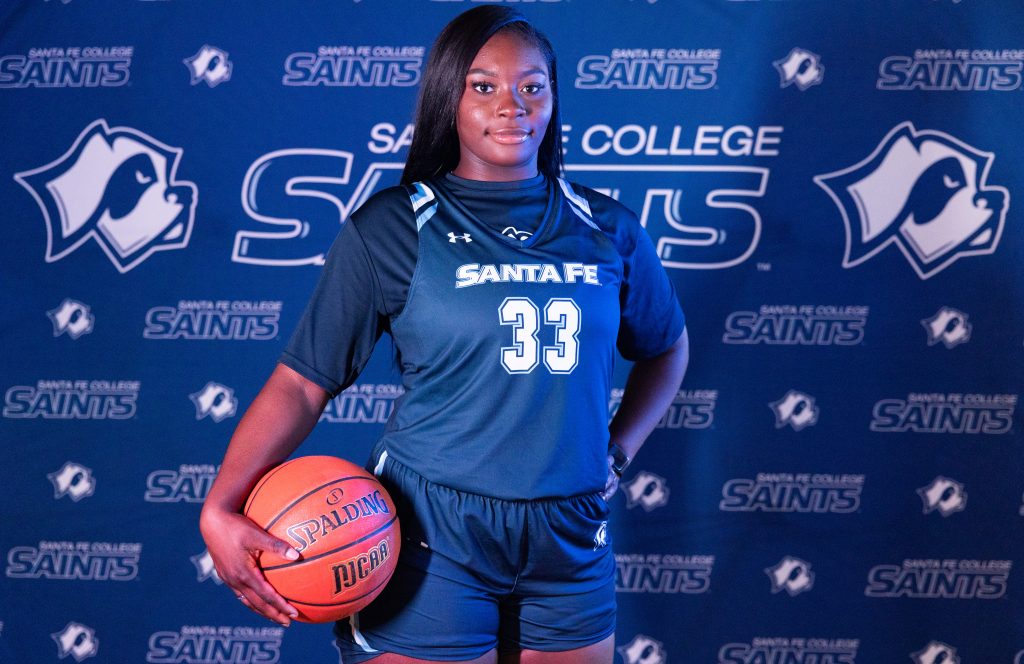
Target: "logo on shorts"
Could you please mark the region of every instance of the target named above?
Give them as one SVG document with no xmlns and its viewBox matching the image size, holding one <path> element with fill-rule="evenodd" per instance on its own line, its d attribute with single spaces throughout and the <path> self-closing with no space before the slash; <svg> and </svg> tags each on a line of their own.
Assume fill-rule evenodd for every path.
<svg viewBox="0 0 1024 664">
<path fill-rule="evenodd" d="M 92 238 L 121 273 L 127 273 L 155 252 L 183 248 L 189 243 L 197 200 L 197 189 L 193 183 L 176 179 L 176 172 L 183 150 L 165 145 L 148 135 L 130 127 L 109 128 L 104 119 L 93 122 L 80 134 L 71 148 L 58 159 L 41 167 L 15 174 L 14 178 L 31 193 L 42 211 L 47 228 L 46 262 L 51 263 L 64 258 Z"/>
<path fill-rule="evenodd" d="M 956 649 L 949 645 L 938 641 L 931 641 L 926 647 L 919 651 L 911 654 L 910 657 L 915 664 L 960 664 L 961 660 L 956 654 Z"/>
<path fill-rule="evenodd" d="M 967 497 L 963 484 L 955 480 L 939 476 L 934 479 L 929 485 L 916 490 L 923 502 L 923 513 L 928 514 L 934 511 L 938 511 L 944 517 L 965 509 Z"/>
<path fill-rule="evenodd" d="M 647 513 L 668 503 L 669 489 L 665 479 L 647 471 L 640 471 L 630 482 L 620 485 L 626 496 L 627 502 L 627 508 L 631 509 L 639 504 Z"/>
<path fill-rule="evenodd" d="M 915 129 L 912 123 L 904 122 L 890 131 L 868 157 L 851 167 L 814 177 L 814 181 L 827 192 L 839 209 L 846 227 L 846 249 L 842 264 L 845 269 L 859 266 L 892 243 L 898 247 L 921 279 L 931 278 L 961 257 L 994 253 L 999 243 L 1009 204 L 1009 193 L 1004 187 L 988 185 L 988 174 L 995 155 L 977 149 L 944 132 Z"/>
<path fill-rule="evenodd" d="M 196 419 L 200 420 L 208 416 L 218 423 L 227 418 L 235 415 L 237 409 L 238 401 L 235 397 L 232 389 L 221 384 L 211 381 L 200 391 L 189 395 L 196 408 Z"/>
<path fill-rule="evenodd" d="M 228 53 L 215 46 L 204 45 L 196 54 L 183 60 L 191 75 L 190 85 L 196 85 L 201 81 L 205 81 L 210 88 L 215 87 L 221 83 L 230 80 L 233 64 L 228 58 Z"/>
<path fill-rule="evenodd" d="M 69 496 L 73 502 L 77 502 L 83 498 L 91 496 L 95 492 L 96 483 L 91 470 L 75 462 L 68 461 L 57 471 L 46 475 L 54 487 L 54 500 L 60 499 L 65 496 Z"/>
<path fill-rule="evenodd" d="M 814 580 L 814 574 L 810 569 L 810 563 L 791 556 L 785 556 L 779 563 L 764 570 L 771 580 L 773 594 L 785 590 L 791 596 L 795 596 L 801 593 L 812 589 Z"/>
<path fill-rule="evenodd" d="M 773 65 L 780 75 L 780 87 L 785 88 L 794 84 L 802 91 L 819 84 L 823 81 L 824 71 L 820 56 L 803 48 L 796 47 L 784 58 L 774 61 Z"/>
<path fill-rule="evenodd" d="M 626 664 L 664 664 L 667 660 L 667 654 L 662 643 L 642 634 L 637 634 L 630 643 L 616 649 Z"/>
<path fill-rule="evenodd" d="M 74 340 L 93 331 L 95 318 L 92 314 L 88 305 L 70 298 L 65 298 L 63 302 L 55 309 L 46 312 L 53 325 L 53 336 L 57 337 L 65 333 Z"/>
<path fill-rule="evenodd" d="M 197 581 L 202 582 L 211 579 L 218 585 L 223 583 L 217 572 L 209 551 L 204 549 L 202 553 L 190 557 L 190 560 L 197 569 Z"/>
<path fill-rule="evenodd" d="M 99 641 L 96 637 L 93 629 L 83 624 L 71 621 L 62 630 L 51 634 L 51 636 L 57 644 L 59 658 L 63 659 L 71 655 L 77 663 L 94 656 L 98 653 Z"/>
<path fill-rule="evenodd" d="M 593 541 L 594 545 L 593 550 L 597 550 L 608 546 L 608 521 L 602 521 L 594 537 Z"/>
<path fill-rule="evenodd" d="M 780 400 L 768 404 L 775 416 L 775 428 L 781 428 L 787 425 L 791 426 L 795 431 L 800 431 L 808 426 L 812 426 L 818 422 L 819 409 L 815 404 L 815 398 L 797 390 L 790 389 Z"/>
<path fill-rule="evenodd" d="M 948 307 L 943 307 L 930 318 L 921 320 L 921 322 L 928 334 L 928 345 L 932 346 L 940 342 L 949 350 L 958 345 L 969 341 L 971 334 L 972 326 L 968 321 L 968 315 L 956 309 Z"/>
</svg>

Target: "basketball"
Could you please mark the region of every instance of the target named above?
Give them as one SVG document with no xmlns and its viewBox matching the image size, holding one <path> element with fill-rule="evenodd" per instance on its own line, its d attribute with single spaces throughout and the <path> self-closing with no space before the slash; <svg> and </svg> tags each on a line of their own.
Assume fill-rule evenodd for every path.
<svg viewBox="0 0 1024 664">
<path fill-rule="evenodd" d="M 328 622 L 349 616 L 369 604 L 383 589 L 395 569 L 400 547 L 400 529 L 394 502 L 374 476 L 362 468 L 344 459 L 326 456 L 308 456 L 293 459 L 269 471 L 254 487 L 244 507 L 244 514 L 271 534 L 287 542 L 300 552 L 299 560 L 291 561 L 273 552 L 263 552 L 259 563 L 268 581 L 299 613 L 297 620 L 305 622 Z"/>
</svg>

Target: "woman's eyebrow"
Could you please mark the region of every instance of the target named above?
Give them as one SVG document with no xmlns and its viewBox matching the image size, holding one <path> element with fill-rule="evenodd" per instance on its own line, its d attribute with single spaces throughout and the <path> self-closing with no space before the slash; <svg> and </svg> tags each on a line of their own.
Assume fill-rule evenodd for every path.
<svg viewBox="0 0 1024 664">
<path fill-rule="evenodd" d="M 524 75 L 539 74 L 547 76 L 547 70 L 539 67 L 531 67 L 524 70 L 519 75 Z M 480 68 L 472 68 L 466 74 L 476 74 L 494 77 L 499 75 L 495 72 Z"/>
</svg>

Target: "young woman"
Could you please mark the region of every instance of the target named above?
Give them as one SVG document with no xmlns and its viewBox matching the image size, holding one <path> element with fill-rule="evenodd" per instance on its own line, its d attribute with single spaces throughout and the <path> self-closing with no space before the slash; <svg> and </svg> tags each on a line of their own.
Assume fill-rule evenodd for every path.
<svg viewBox="0 0 1024 664">
<path fill-rule="evenodd" d="M 281 361 L 239 424 L 202 513 L 201 529 L 219 574 L 247 607 L 286 626 L 297 613 L 257 571 L 260 553 L 269 549 L 296 560 L 298 553 L 249 522 L 238 510 L 260 475 L 292 454 L 315 424 L 328 400 L 355 380 L 383 331 L 392 335 L 405 389 L 369 463 L 397 501 L 404 539 L 398 569 L 383 594 L 364 611 L 335 626 L 342 662 L 498 661 L 554 664 L 612 662 L 615 620 L 614 561 L 607 537 L 608 500 L 616 490 L 619 475 L 657 423 L 681 384 L 688 353 L 683 314 L 651 243 L 633 214 L 608 197 L 563 180 L 555 57 L 550 45 L 518 12 L 487 4 L 463 13 L 446 26 L 433 47 L 422 83 L 415 132 L 401 186 L 381 191 L 351 216 L 328 255 L 319 285 Z M 634 363 L 619 412 L 609 427 L 607 405 L 615 346 Z"/>
</svg>

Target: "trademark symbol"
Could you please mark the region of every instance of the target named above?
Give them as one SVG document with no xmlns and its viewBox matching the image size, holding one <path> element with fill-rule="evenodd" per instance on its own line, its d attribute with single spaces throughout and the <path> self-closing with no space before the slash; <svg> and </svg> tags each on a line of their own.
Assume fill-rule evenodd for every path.
<svg viewBox="0 0 1024 664">
<path fill-rule="evenodd" d="M 772 270 L 772 264 L 767 262 L 758 262 L 756 265 L 757 270 L 761 272 L 767 272 Z"/>
</svg>

